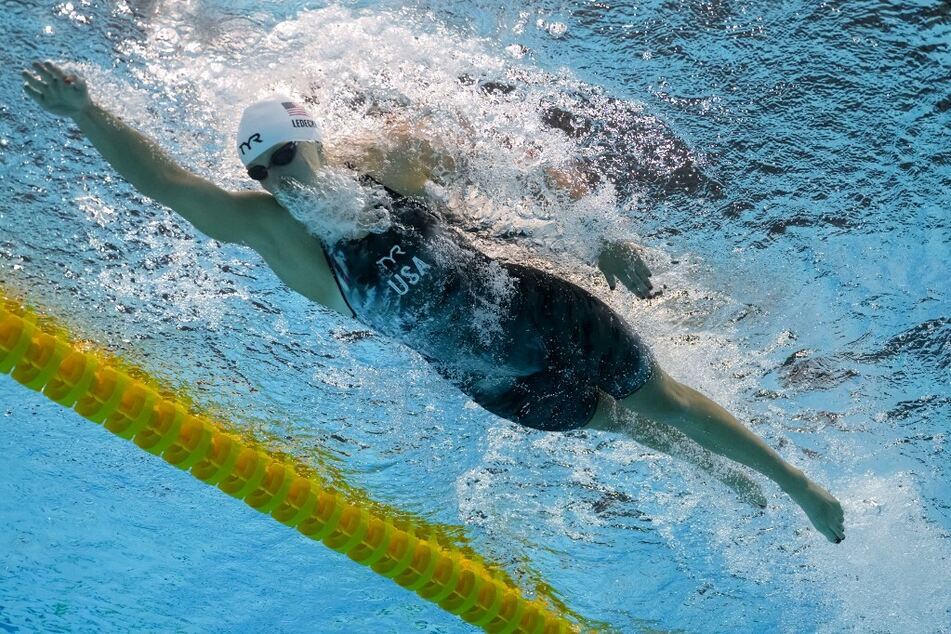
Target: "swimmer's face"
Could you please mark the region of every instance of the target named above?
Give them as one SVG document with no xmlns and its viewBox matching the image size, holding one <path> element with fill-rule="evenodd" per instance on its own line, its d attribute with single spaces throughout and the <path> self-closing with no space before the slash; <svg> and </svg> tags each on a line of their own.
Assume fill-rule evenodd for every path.
<svg viewBox="0 0 951 634">
<path fill-rule="evenodd" d="M 310 184 L 314 177 L 314 172 L 324 164 L 322 149 L 318 142 L 307 141 L 305 142 L 294 142 L 278 144 L 270 148 L 248 166 L 248 172 L 251 177 L 259 181 L 266 190 L 273 193 L 283 179 L 289 179 L 304 184 Z"/>
</svg>

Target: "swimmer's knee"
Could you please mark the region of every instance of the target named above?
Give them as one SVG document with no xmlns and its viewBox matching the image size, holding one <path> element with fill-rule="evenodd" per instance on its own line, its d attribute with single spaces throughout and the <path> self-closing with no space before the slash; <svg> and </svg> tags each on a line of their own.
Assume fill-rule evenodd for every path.
<svg viewBox="0 0 951 634">
<path fill-rule="evenodd" d="M 666 414 L 670 414 L 688 410 L 690 405 L 689 393 L 685 387 L 667 374 L 660 367 L 655 367 L 651 376 L 640 389 L 621 400 L 620 404 L 637 413 L 648 415 L 662 412 Z"/>
</svg>

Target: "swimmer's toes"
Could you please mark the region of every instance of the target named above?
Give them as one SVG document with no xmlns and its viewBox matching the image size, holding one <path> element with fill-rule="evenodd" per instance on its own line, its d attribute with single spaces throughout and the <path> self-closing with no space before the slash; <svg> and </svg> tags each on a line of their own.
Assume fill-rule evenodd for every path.
<svg viewBox="0 0 951 634">
<path fill-rule="evenodd" d="M 842 508 L 840 503 L 821 486 L 810 482 L 804 489 L 800 490 L 798 495 L 793 496 L 797 503 L 801 506 L 816 529 L 832 543 L 840 543 L 844 537 L 844 532 L 842 528 Z"/>
<path fill-rule="evenodd" d="M 831 507 L 828 514 L 828 526 L 833 538 L 832 541 L 835 543 L 839 543 L 844 540 L 845 536 L 844 529 L 844 518 L 841 506 L 833 497 L 831 500 Z"/>
<path fill-rule="evenodd" d="M 835 527 L 835 537 L 836 535 L 835 543 L 841 543 L 845 539 L 845 535 L 844 530 L 840 527 Z"/>
</svg>

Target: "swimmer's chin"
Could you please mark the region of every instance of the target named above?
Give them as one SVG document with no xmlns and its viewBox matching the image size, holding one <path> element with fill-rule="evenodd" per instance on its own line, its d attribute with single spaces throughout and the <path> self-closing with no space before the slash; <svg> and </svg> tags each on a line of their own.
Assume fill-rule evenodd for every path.
<svg viewBox="0 0 951 634">
<path fill-rule="evenodd" d="M 310 234 L 330 245 L 343 240 L 359 239 L 370 233 L 378 233 L 386 230 L 390 224 L 387 210 L 370 202 L 363 187 L 346 174 L 334 174 L 328 171 L 323 174 L 325 178 L 314 184 L 305 183 L 290 175 L 282 175 L 271 193 L 280 204 L 296 219 L 304 225 Z"/>
<path fill-rule="evenodd" d="M 296 203 L 299 205 L 303 203 L 315 204 L 320 202 L 325 198 L 314 184 L 309 184 L 302 181 L 295 177 L 287 176 L 281 176 L 278 182 L 265 187 L 282 205 L 287 206 Z"/>
</svg>

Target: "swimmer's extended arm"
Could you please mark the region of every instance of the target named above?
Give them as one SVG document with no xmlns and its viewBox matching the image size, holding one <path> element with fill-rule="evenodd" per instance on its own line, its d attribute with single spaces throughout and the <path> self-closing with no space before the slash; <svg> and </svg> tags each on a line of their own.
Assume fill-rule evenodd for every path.
<svg viewBox="0 0 951 634">
<path fill-rule="evenodd" d="M 249 245 L 264 233 L 262 226 L 272 211 L 276 214 L 281 210 L 271 196 L 262 192 L 229 192 L 200 177 L 188 172 L 169 157 L 155 141 L 135 130 L 91 100 L 82 77 L 66 74 L 52 62 L 33 63 L 35 75 L 23 70 L 25 92 L 52 114 L 71 117 L 104 158 L 125 179 L 144 195 L 173 209 L 206 235 L 222 242 L 235 242 Z"/>
<path fill-rule="evenodd" d="M 306 297 L 348 316 L 353 314 L 337 287 L 320 242 L 305 233 L 301 225 L 268 194 L 261 192 L 229 192 L 202 178 L 188 172 L 171 159 L 156 142 L 128 126 L 118 118 L 92 102 L 82 78 L 66 74 L 50 62 L 32 64 L 36 75 L 23 71 L 25 92 L 52 114 L 71 117 L 108 162 L 141 193 L 173 209 L 206 235 L 222 242 L 242 243 L 256 250 L 288 286 Z"/>
</svg>

